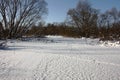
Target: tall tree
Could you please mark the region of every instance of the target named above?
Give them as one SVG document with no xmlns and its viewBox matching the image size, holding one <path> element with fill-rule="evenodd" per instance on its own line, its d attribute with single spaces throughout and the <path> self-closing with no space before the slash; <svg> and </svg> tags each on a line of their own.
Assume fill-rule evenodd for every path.
<svg viewBox="0 0 120 80">
<path fill-rule="evenodd" d="M 8 32 L 6 36 L 3 37 L 12 38 L 14 37 L 15 38 L 23 35 L 28 29 L 30 27 L 37 22 L 41 20 L 43 14 L 47 13 L 47 9 L 46 7 L 47 3 L 43 0 L 0 0 L 0 14 L 3 26 L 3 32 L 7 32 L 5 31 L 8 30 L 6 31 Z M 4 33 L 5 34 L 7 33 Z"/>
<path fill-rule="evenodd" d="M 98 15 L 98 10 L 95 9 L 91 7 L 90 3 L 86 0 L 82 0 L 84 1 L 80 0 L 77 5 L 76 8 L 72 9 L 71 8 L 68 12 L 68 14 L 72 19 L 78 28 L 81 33 L 80 33 L 82 36 L 89 37 L 89 35 L 94 33 L 96 31 L 92 31 L 97 27 L 97 20 L 98 16 L 97 13 Z"/>
</svg>

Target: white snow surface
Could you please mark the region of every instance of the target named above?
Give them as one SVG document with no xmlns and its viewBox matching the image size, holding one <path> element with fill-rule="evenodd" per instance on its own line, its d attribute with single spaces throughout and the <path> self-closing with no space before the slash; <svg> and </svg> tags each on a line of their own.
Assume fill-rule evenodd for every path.
<svg viewBox="0 0 120 80">
<path fill-rule="evenodd" d="M 0 50 L 0 80 L 120 80 L 120 47 L 118 43 L 116 45 L 116 42 L 109 45 L 110 44 L 104 44 L 104 42 L 99 42 L 99 39 L 95 39 L 77 38 L 67 38 L 59 36 L 47 36 L 47 38 L 35 39 L 29 41 L 25 41 L 13 40 L 8 41 L 8 48 L 3 50 Z"/>
</svg>

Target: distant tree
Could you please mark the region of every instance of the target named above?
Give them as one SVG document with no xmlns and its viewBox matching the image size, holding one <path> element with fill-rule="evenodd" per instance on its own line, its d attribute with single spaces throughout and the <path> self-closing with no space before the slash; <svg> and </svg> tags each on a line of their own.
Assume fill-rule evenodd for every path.
<svg viewBox="0 0 120 80">
<path fill-rule="evenodd" d="M 113 23 L 115 23 L 119 21 L 120 19 L 120 15 L 119 17 L 120 11 L 118 11 L 114 6 L 112 9 L 108 11 L 110 16 L 112 17 L 113 21 Z"/>
<path fill-rule="evenodd" d="M 111 20 L 112 23 L 110 31 L 110 34 L 113 38 L 118 39 L 120 38 L 120 11 L 115 8 L 111 8 L 113 9 L 109 10 L 109 14 L 111 17 L 112 22 Z"/>
<path fill-rule="evenodd" d="M 47 11 L 47 8 L 46 7 L 47 3 L 43 0 L 0 0 L 0 17 L 1 15 L 0 19 L 2 20 L 3 28 L 3 32 L 6 36 L 3 37 L 8 38 L 16 38 L 21 36 L 26 33 L 29 28 L 33 25 L 35 24 L 40 20 L 41 20 L 43 13 L 44 15 Z M 8 32 L 6 35 L 6 31 Z"/>
<path fill-rule="evenodd" d="M 120 11 L 119 11 L 115 8 L 111 8 L 113 9 L 108 10 L 104 13 L 102 13 L 99 17 L 98 21 L 100 30 L 100 33 L 103 35 L 101 36 L 107 39 L 109 39 L 120 38 L 117 36 L 120 36 L 119 34 L 120 32 L 119 21 L 120 23 L 120 15 L 119 17 L 120 12 Z"/>
<path fill-rule="evenodd" d="M 97 24 L 98 14 L 98 10 L 95 9 L 91 7 L 90 3 L 86 0 L 81 1 L 83 0 L 79 1 L 79 2 L 76 7 L 77 8 L 71 9 L 68 11 L 68 14 L 72 19 L 78 28 L 80 32 L 81 36 L 89 37 L 91 34 L 91 36 L 97 34 L 96 31 L 97 33 L 96 29 L 97 31 Z"/>
</svg>

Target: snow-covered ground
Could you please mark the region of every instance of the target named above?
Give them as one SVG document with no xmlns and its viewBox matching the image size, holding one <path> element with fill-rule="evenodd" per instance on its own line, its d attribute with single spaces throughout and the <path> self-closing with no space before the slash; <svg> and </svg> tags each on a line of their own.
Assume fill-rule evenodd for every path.
<svg viewBox="0 0 120 80">
<path fill-rule="evenodd" d="M 109 42 L 103 43 L 105 42 L 99 42 L 99 40 L 98 39 L 94 39 L 76 38 L 77 39 L 71 38 L 66 38 L 59 36 L 47 36 L 47 38 L 41 39 L 36 40 L 36 39 L 28 41 L 8 41 L 8 48 L 3 50 L 0 50 L 0 80 L 120 80 L 120 47 L 118 42 L 112 43 L 113 42 Z"/>
</svg>

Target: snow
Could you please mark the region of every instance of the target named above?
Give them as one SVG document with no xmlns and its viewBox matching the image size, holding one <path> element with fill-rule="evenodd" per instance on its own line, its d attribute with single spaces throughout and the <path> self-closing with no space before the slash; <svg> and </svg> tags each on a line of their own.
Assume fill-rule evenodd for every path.
<svg viewBox="0 0 120 80">
<path fill-rule="evenodd" d="M 35 39 L 27 41 L 22 41 L 16 40 L 12 41 L 8 41 L 8 48 L 4 50 L 0 50 L 0 80 L 120 80 L 120 47 L 118 42 L 112 42 L 112 46 L 110 42 L 99 42 L 99 39 L 95 39 L 77 38 L 67 38 L 60 36 L 47 36 L 47 38 L 39 39 Z"/>
<path fill-rule="evenodd" d="M 112 46 L 110 47 L 115 46 L 120 46 L 120 42 L 118 41 L 101 41 L 102 44 L 100 45 L 106 46 L 110 46 L 108 47 Z"/>
<path fill-rule="evenodd" d="M 7 42 L 5 41 L 1 41 L 0 39 L 0 49 L 4 49 L 7 48 Z"/>
</svg>

